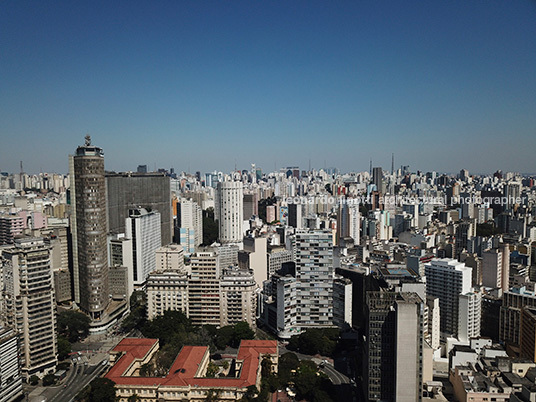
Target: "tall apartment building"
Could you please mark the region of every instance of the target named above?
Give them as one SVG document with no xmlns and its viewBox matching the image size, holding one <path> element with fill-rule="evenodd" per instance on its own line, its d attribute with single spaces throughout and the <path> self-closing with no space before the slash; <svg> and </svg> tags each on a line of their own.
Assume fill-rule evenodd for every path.
<svg viewBox="0 0 536 402">
<path fill-rule="evenodd" d="M 425 317 L 424 335 L 426 340 L 434 350 L 440 347 L 440 314 L 439 299 L 433 297 L 427 296 L 426 305 L 427 303 L 427 317 Z"/>
<path fill-rule="evenodd" d="M 68 227 L 57 227 L 50 230 L 50 231 L 44 239 L 45 243 L 50 247 L 51 265 L 54 277 L 54 285 L 56 302 L 59 303 L 72 300 L 71 273 L 69 269 L 69 250 Z"/>
<path fill-rule="evenodd" d="M 354 241 L 354 245 L 360 244 L 361 221 L 361 217 L 359 209 L 359 204 L 355 203 L 351 203 L 348 205 L 349 225 L 349 235 Z"/>
<path fill-rule="evenodd" d="M 334 324 L 341 328 L 342 328 L 346 325 L 351 328 L 353 324 L 352 315 L 352 301 L 353 297 L 352 290 L 353 286 L 351 280 L 347 278 L 339 278 L 334 280 L 333 301 L 333 312 Z"/>
<path fill-rule="evenodd" d="M 470 292 L 460 294 L 459 298 L 458 329 L 458 339 L 462 342 L 469 342 L 471 338 L 475 338 L 480 337 L 481 321 L 481 307 L 482 295 L 480 291 L 470 291 Z"/>
<path fill-rule="evenodd" d="M 302 229 L 304 225 L 303 224 L 303 206 L 299 203 L 288 203 L 288 226 L 293 227 L 297 229 Z"/>
<path fill-rule="evenodd" d="M 195 242 L 196 244 L 195 230 L 186 228 L 177 228 L 179 232 L 175 234 L 176 239 L 178 236 L 178 241 L 184 251 L 186 256 L 188 256 L 195 253 L 196 247 Z"/>
<path fill-rule="evenodd" d="M 22 217 L 17 215 L 0 215 L 0 245 L 9 244 L 13 244 L 15 237 L 21 235 L 24 229 L 24 221 Z"/>
<path fill-rule="evenodd" d="M 458 336 L 459 314 L 459 298 L 460 294 L 466 294 L 471 291 L 472 269 L 457 261 L 457 260 L 445 258 L 446 259 L 434 259 L 425 265 L 426 287 L 426 294 L 431 297 L 438 298 L 441 313 L 440 318 L 441 337 Z"/>
<path fill-rule="evenodd" d="M 167 271 L 169 270 L 173 271 L 186 272 L 184 261 L 184 250 L 180 245 L 174 244 L 163 246 L 157 249 L 155 254 L 156 258 L 156 270 L 161 271 Z"/>
<path fill-rule="evenodd" d="M 151 320 L 160 315 L 163 315 L 166 310 L 181 311 L 189 317 L 188 277 L 182 272 L 175 270 L 158 270 L 153 272 L 148 276 L 146 285 L 147 305 L 147 318 Z"/>
<path fill-rule="evenodd" d="M 502 252 L 497 249 L 489 249 L 482 252 L 482 285 L 486 287 L 495 288 L 501 288 L 502 282 Z"/>
<path fill-rule="evenodd" d="M 244 194 L 243 209 L 243 221 L 247 221 L 253 217 L 251 216 L 258 216 L 258 198 L 257 193 L 254 193 L 250 194 Z"/>
<path fill-rule="evenodd" d="M 221 277 L 220 286 L 220 304 L 221 318 L 220 325 L 222 326 L 235 324 L 245 320 L 253 329 L 256 325 L 256 313 L 257 303 L 256 282 L 253 273 L 247 270 L 242 270 L 235 267 L 224 269 Z"/>
<path fill-rule="evenodd" d="M 108 207 L 109 225 L 109 231 L 112 233 L 123 233 L 125 221 L 131 209 L 140 207 L 160 213 L 160 222 L 161 244 L 166 245 L 172 242 L 173 221 L 172 206 L 171 185 L 170 178 L 163 173 L 151 172 L 153 173 L 141 173 L 128 172 L 124 173 L 106 173 L 106 183 Z"/>
<path fill-rule="evenodd" d="M 219 264 L 221 268 L 227 268 L 232 266 L 236 266 L 238 263 L 238 257 L 239 249 L 238 245 L 232 244 L 228 244 L 226 245 L 222 245 L 211 248 L 213 250 L 215 250 L 218 255 L 219 259 Z"/>
<path fill-rule="evenodd" d="M 246 260 L 248 261 L 244 261 L 244 268 L 252 270 L 258 287 L 261 288 L 264 281 L 268 280 L 268 262 L 266 257 L 267 255 L 267 237 L 246 237 L 243 239 L 244 249 L 239 252 L 239 259 Z M 239 265 L 241 265 L 239 260 Z"/>
<path fill-rule="evenodd" d="M 16 333 L 12 328 L 4 327 L 0 326 L 0 402 L 11 402 L 23 395 L 22 382 L 18 354 L 19 348 L 18 341 L 18 337 Z"/>
<path fill-rule="evenodd" d="M 360 234 L 361 224 L 360 219 L 359 204 L 353 202 L 351 198 L 346 198 L 344 203 L 339 206 L 337 216 L 337 241 L 340 245 L 340 239 L 347 237 L 351 237 L 353 240 L 353 244 L 357 245 L 360 241 Z"/>
<path fill-rule="evenodd" d="M 3 271 L 4 278 L 3 307 L 4 322 L 11 328 L 15 328 L 20 335 L 20 354 L 22 375 L 26 380 L 33 375 L 42 376 L 55 370 L 57 363 L 56 316 L 52 272 L 50 265 L 50 252 L 42 238 L 21 238 L 15 240 L 14 247 L 3 250 L 3 256 L 6 261 Z"/>
<path fill-rule="evenodd" d="M 333 237 L 331 231 L 315 230 L 299 230 L 290 239 L 296 262 L 283 264 L 283 272 L 273 275 L 270 285 L 270 294 L 265 300 L 264 306 L 266 323 L 282 338 L 287 338 L 309 328 L 328 327 L 334 327 L 334 296 Z"/>
<path fill-rule="evenodd" d="M 189 283 L 188 295 L 189 299 L 189 317 L 194 325 L 198 325 L 209 324 L 219 326 L 221 321 L 221 317 L 220 302 L 219 298 L 220 294 L 220 279 L 221 273 L 218 253 L 214 251 L 204 251 L 197 251 L 191 258 L 191 277 Z"/>
<path fill-rule="evenodd" d="M 201 206 L 191 199 L 181 198 L 177 204 L 177 223 L 180 229 L 193 230 L 194 232 L 194 247 L 197 247 L 203 243 L 203 229 L 202 210 Z"/>
<path fill-rule="evenodd" d="M 242 241 L 243 235 L 242 227 L 243 219 L 243 183 L 236 181 L 224 181 L 217 184 L 215 199 L 215 218 L 218 222 L 219 230 L 219 238 L 221 243 L 238 243 Z"/>
<path fill-rule="evenodd" d="M 220 270 L 218 264 L 218 254 L 213 251 L 201 251 L 192 256 L 192 276 L 188 277 L 184 270 L 169 269 L 156 271 L 150 274 L 147 280 L 147 293 L 148 319 L 152 319 L 168 310 L 179 310 L 185 313 L 195 325 L 209 324 L 219 326 L 232 325 L 241 321 L 247 322 L 251 327 L 255 327 L 256 308 L 257 304 L 256 284 L 252 272 L 233 267 Z"/>
<path fill-rule="evenodd" d="M 128 238 L 122 233 L 122 234 L 109 235 L 108 239 L 109 251 L 109 259 L 110 275 L 114 275 L 115 279 L 119 279 L 120 273 L 120 268 L 124 268 L 126 275 L 126 290 L 125 290 L 127 301 L 134 291 L 134 285 L 133 274 L 134 270 L 133 255 L 133 244 L 132 239 Z M 113 269 L 115 272 L 111 273 Z"/>
<path fill-rule="evenodd" d="M 519 345 L 520 353 L 520 357 L 529 359 L 533 362 L 536 362 L 536 309 L 531 307 L 525 307 L 521 309 L 520 330 L 520 341 Z"/>
<path fill-rule="evenodd" d="M 160 213 L 153 211 L 149 212 L 143 208 L 137 209 L 130 209 L 129 216 L 125 221 L 125 231 L 126 237 L 132 239 L 133 267 L 133 282 L 134 286 L 140 286 L 144 284 L 150 272 L 154 271 L 156 267 L 156 250 L 161 247 L 161 236 Z"/>
<path fill-rule="evenodd" d="M 73 242 L 73 273 L 74 295 L 75 301 L 84 312 L 88 314 L 93 321 L 100 321 L 109 303 L 108 274 L 106 190 L 104 172 L 104 159 L 102 149 L 91 145 L 90 137 L 86 136 L 85 145 L 77 148 L 76 154 L 69 157 L 70 167 L 71 213 L 71 226 Z"/>
<path fill-rule="evenodd" d="M 299 315 L 299 324 L 305 328 L 310 327 L 333 326 L 333 282 L 334 278 L 332 233 L 328 231 L 310 231 L 297 231 L 292 241 L 294 251 L 296 267 L 296 279 L 299 284 L 300 294 L 296 297 L 297 311 Z"/>
<path fill-rule="evenodd" d="M 503 302 L 500 308 L 499 338 L 506 343 L 508 347 L 515 348 L 519 347 L 520 343 L 520 336 L 521 314 L 522 310 L 528 308 L 536 308 L 536 292 L 529 290 L 524 287 L 515 287 L 503 293 Z"/>
<path fill-rule="evenodd" d="M 403 401 L 412 402 L 421 400 L 423 348 L 423 321 L 424 309 L 423 302 L 416 293 L 400 293 L 385 291 L 376 292 L 367 292 L 365 337 L 363 353 L 363 382 L 366 400 Z"/>
</svg>

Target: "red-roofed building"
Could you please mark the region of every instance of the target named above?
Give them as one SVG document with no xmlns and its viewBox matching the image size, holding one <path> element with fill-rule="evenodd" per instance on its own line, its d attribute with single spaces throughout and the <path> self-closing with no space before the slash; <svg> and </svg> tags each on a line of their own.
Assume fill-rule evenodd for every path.
<svg viewBox="0 0 536 402">
<path fill-rule="evenodd" d="M 115 382 L 120 402 L 126 402 L 131 395 L 135 394 L 143 401 L 151 402 L 164 401 L 204 401 L 210 392 L 218 391 L 218 400 L 240 400 L 249 386 L 254 385 L 259 388 L 261 376 L 261 362 L 265 357 L 270 359 L 272 364 L 272 370 L 276 372 L 278 361 L 278 348 L 277 341 L 257 340 L 242 340 L 236 359 L 236 377 L 209 378 L 205 376 L 210 359 L 209 348 L 205 346 L 184 346 L 173 363 L 167 376 L 163 377 L 141 377 L 139 373 L 141 366 L 149 362 L 158 350 L 158 339 L 147 339 L 125 338 L 110 352 L 113 365 L 105 377 Z"/>
</svg>

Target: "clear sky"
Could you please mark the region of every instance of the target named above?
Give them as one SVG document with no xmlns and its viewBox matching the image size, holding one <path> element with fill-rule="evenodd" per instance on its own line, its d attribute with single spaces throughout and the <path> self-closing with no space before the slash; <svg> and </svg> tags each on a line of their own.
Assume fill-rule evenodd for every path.
<svg viewBox="0 0 536 402">
<path fill-rule="evenodd" d="M 9 1 L 0 2 L 0 171 L 18 172 L 21 159 L 27 172 L 68 172 L 68 155 L 81 145 L 86 132 L 105 152 L 107 170 L 135 170 L 138 164 L 193 171 L 244 169 L 255 163 L 266 171 L 289 165 L 321 167 L 336 166 L 343 170 L 368 170 L 370 157 L 375 165 L 390 169 L 392 151 L 395 155 L 395 166 L 408 165 L 414 170 L 492 172 L 498 169 L 534 173 L 536 169 L 536 2 L 527 0 L 393 1 L 102 1 Z"/>
</svg>

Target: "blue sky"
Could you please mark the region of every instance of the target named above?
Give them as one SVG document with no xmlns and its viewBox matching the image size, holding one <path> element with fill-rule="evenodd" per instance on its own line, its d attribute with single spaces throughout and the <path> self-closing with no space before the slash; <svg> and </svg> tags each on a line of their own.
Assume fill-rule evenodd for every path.
<svg viewBox="0 0 536 402">
<path fill-rule="evenodd" d="M 492 172 L 498 169 L 536 173 L 536 1 L 330 1 L 118 1 L 108 2 L 5 1 L 0 4 L 0 164 L 1 171 L 18 171 L 21 159 L 27 172 L 68 172 L 68 157 L 89 133 L 95 144 L 104 148 L 107 170 L 134 170 L 138 164 L 190 171 L 232 170 L 256 164 L 266 170 L 294 164 L 306 169 L 310 160 L 313 167 L 336 166 L 344 170 L 368 170 L 369 161 L 390 169 L 392 151 L 398 165 L 409 165 L 414 170 Z"/>
</svg>

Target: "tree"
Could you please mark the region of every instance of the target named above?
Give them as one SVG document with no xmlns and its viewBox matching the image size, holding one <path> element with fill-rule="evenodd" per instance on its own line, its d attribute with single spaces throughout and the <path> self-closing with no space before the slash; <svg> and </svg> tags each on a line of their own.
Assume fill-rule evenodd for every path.
<svg viewBox="0 0 536 402">
<path fill-rule="evenodd" d="M 246 392 L 243 396 L 241 400 L 245 402 L 248 401 L 253 401 L 257 399 L 258 391 L 257 387 L 255 385 L 251 385 L 247 387 Z"/>
<path fill-rule="evenodd" d="M 209 362 L 206 372 L 206 377 L 215 377 L 219 370 L 219 368 L 215 363 L 211 362 Z"/>
<path fill-rule="evenodd" d="M 114 402 L 117 400 L 115 384 L 112 380 L 105 378 L 96 378 L 85 388 L 77 395 L 76 400 L 83 402 Z"/>
<path fill-rule="evenodd" d="M 73 343 L 88 336 L 90 321 L 89 317 L 82 313 L 71 310 L 61 312 L 57 315 L 58 333 L 66 338 L 69 342 Z"/>
<path fill-rule="evenodd" d="M 127 400 L 129 402 L 140 402 L 142 401 L 137 394 L 134 394 L 130 396 Z"/>
<path fill-rule="evenodd" d="M 130 298 L 130 312 L 128 316 L 124 319 L 121 325 L 122 332 L 129 332 L 135 328 L 140 328 L 145 325 L 146 319 L 146 296 L 145 292 L 141 291 L 134 291 Z"/>
<path fill-rule="evenodd" d="M 281 381 L 284 385 L 290 381 L 292 370 L 297 370 L 300 362 L 296 354 L 291 352 L 287 352 L 280 357 L 279 361 L 278 370 L 278 374 Z"/>
<path fill-rule="evenodd" d="M 56 383 L 56 379 L 54 375 L 55 374 L 48 374 L 43 377 L 43 386 L 48 386 L 53 385 Z"/>
<path fill-rule="evenodd" d="M 35 376 L 37 375 L 32 375 L 29 379 L 30 385 L 34 386 L 38 384 L 39 382 L 39 377 Z"/>
<path fill-rule="evenodd" d="M 243 321 L 235 324 L 233 328 L 232 346 L 237 348 L 242 340 L 247 340 L 254 339 L 255 333 L 250 327 L 248 323 Z"/>
<path fill-rule="evenodd" d="M 224 326 L 219 329 L 216 334 L 215 339 L 215 344 L 218 349 L 221 350 L 225 349 L 226 347 L 232 343 L 234 335 L 234 328 L 231 326 Z"/>
<path fill-rule="evenodd" d="M 332 356 L 336 348 L 340 332 L 338 329 L 318 329 L 314 328 L 295 336 L 291 337 L 288 347 L 288 349 L 298 351 L 301 353 L 312 355 L 319 354 L 325 356 Z"/>
<path fill-rule="evenodd" d="M 294 378 L 294 383 L 296 388 L 297 396 L 297 400 L 303 400 L 301 399 L 311 400 L 313 399 L 314 391 L 318 384 L 317 367 L 315 363 L 309 360 L 301 361 L 296 374 Z"/>
<path fill-rule="evenodd" d="M 72 350 L 71 345 L 71 343 L 64 337 L 60 335 L 59 334 L 57 342 L 58 350 L 58 358 L 59 360 L 63 360 L 67 359 Z"/>
<path fill-rule="evenodd" d="M 153 371 L 152 364 L 150 363 L 144 363 L 140 368 L 140 369 L 139 373 L 140 377 L 150 377 Z"/>
<path fill-rule="evenodd" d="M 160 339 L 160 344 L 164 345 L 170 342 L 174 336 L 175 336 L 179 333 L 186 333 L 193 332 L 193 326 L 187 316 L 182 311 L 166 310 L 163 315 L 155 317 L 152 321 L 147 322 L 142 329 L 144 336 L 151 338 L 156 338 Z"/>
</svg>

